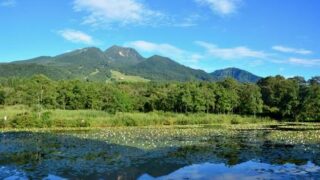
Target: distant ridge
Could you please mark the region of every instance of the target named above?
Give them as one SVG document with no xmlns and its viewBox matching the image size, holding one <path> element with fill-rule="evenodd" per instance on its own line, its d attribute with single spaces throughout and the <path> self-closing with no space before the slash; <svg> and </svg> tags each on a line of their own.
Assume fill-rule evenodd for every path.
<svg viewBox="0 0 320 180">
<path fill-rule="evenodd" d="M 182 65 L 174 61 L 169 58 L 156 55 L 153 56 L 133 66 L 130 66 L 125 69 L 126 72 L 141 76 L 152 80 L 162 80 L 181 81 L 202 80 L 206 80 L 208 81 L 213 80 L 210 75 L 205 72 L 201 70 L 196 70 Z"/>
<path fill-rule="evenodd" d="M 241 69 L 235 68 L 225 68 L 227 69 L 217 70 L 211 73 L 211 76 L 217 80 L 222 80 L 226 78 L 231 77 L 235 79 L 240 82 L 257 82 L 262 78 L 260 77 L 255 75 L 247 71 Z"/>
<path fill-rule="evenodd" d="M 141 77 L 141 79 L 147 79 L 155 81 L 211 81 L 222 80 L 228 77 L 233 78 L 241 82 L 257 82 L 261 77 L 255 75 L 247 71 L 236 68 L 229 68 L 221 70 L 218 70 L 212 73 L 207 73 L 202 70 L 197 70 L 180 64 L 169 58 L 157 55 L 147 58 L 145 58 L 138 53 L 135 49 L 126 47 L 117 46 L 115 45 L 103 51 L 101 49 L 94 47 L 90 47 L 76 50 L 52 57 L 48 56 L 42 56 L 27 60 L 17 61 L 9 63 L 0 63 L 0 77 L 29 77 L 38 74 L 43 74 L 53 79 L 74 79 L 94 81 L 109 81 L 112 77 L 112 70 L 120 72 L 125 75 Z"/>
</svg>

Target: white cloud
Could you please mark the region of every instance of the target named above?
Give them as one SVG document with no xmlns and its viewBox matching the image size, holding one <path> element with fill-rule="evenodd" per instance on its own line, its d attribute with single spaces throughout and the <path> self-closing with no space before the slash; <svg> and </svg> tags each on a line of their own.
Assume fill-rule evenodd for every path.
<svg viewBox="0 0 320 180">
<path fill-rule="evenodd" d="M 236 47 L 232 48 L 221 48 L 214 44 L 209 43 L 201 41 L 197 41 L 196 44 L 206 49 L 208 55 L 223 59 L 234 59 L 253 58 L 264 58 L 268 55 L 261 51 L 256 51 L 243 46 Z"/>
<path fill-rule="evenodd" d="M 128 45 L 138 49 L 145 52 L 154 53 L 154 52 L 158 53 L 162 55 L 171 55 L 169 54 L 179 55 L 183 54 L 184 51 L 183 50 L 176 47 L 172 45 L 168 44 L 159 44 L 151 42 L 143 41 L 136 41 L 128 43 Z"/>
<path fill-rule="evenodd" d="M 71 29 L 66 29 L 58 32 L 63 38 L 71 42 L 76 43 L 81 43 L 90 45 L 95 43 L 94 42 L 93 38 L 89 35 L 83 32 Z"/>
<path fill-rule="evenodd" d="M 194 14 L 190 15 L 184 18 L 178 22 L 173 22 L 172 24 L 177 27 L 190 27 L 197 26 L 198 24 L 198 22 L 201 18 L 201 16 L 197 14 Z"/>
<path fill-rule="evenodd" d="M 305 55 L 312 54 L 312 51 L 303 49 L 299 49 L 288 47 L 283 46 L 279 45 L 275 46 L 273 46 L 272 49 L 280 52 L 288 53 L 292 53 Z"/>
<path fill-rule="evenodd" d="M 192 53 L 194 54 L 191 54 L 190 60 L 193 62 L 199 62 L 201 60 L 205 58 L 204 56 L 196 53 Z"/>
<path fill-rule="evenodd" d="M 235 13 L 237 10 L 242 1 L 243 0 L 194 0 L 201 5 L 206 6 L 207 6 L 215 13 L 221 15 L 227 15 Z"/>
<path fill-rule="evenodd" d="M 129 46 L 143 52 L 149 53 L 156 54 L 172 58 L 182 63 L 196 63 L 205 57 L 197 53 L 190 52 L 179 48 L 170 44 L 162 43 L 156 43 L 145 41 L 134 41 L 126 44 L 126 46 Z"/>
<path fill-rule="evenodd" d="M 14 7 L 16 4 L 16 0 L 3 0 L 1 1 L 0 2 L 0 6 L 7 7 Z"/>
<path fill-rule="evenodd" d="M 154 11 L 148 8 L 143 4 L 135 0 L 74 0 L 74 10 L 80 12 L 85 12 L 89 14 L 84 18 L 84 24 L 97 25 L 105 25 L 109 26 L 114 24 L 121 25 L 133 24 L 138 25 L 144 24 L 155 23 L 157 17 L 160 19 L 164 16 L 159 12 Z"/>
<path fill-rule="evenodd" d="M 316 66 L 320 66 L 320 59 L 309 59 L 293 58 L 289 58 L 288 63 L 296 65 L 308 66 L 309 67 Z"/>
</svg>

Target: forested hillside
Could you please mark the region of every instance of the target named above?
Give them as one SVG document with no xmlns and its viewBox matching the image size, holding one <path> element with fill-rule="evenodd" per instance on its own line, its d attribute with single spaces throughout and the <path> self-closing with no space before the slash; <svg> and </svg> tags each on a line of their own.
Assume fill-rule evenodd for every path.
<svg viewBox="0 0 320 180">
<path fill-rule="evenodd" d="M 62 109 L 75 110 L 84 109 L 101 110 L 113 113 L 118 112 L 127 112 L 138 111 L 142 112 L 159 111 L 183 113 L 199 113 L 234 114 L 267 116 L 281 120 L 300 121 L 320 121 L 320 78 L 316 77 L 306 81 L 302 78 L 298 77 L 286 79 L 280 76 L 272 77 L 268 77 L 260 80 L 257 84 L 243 83 L 239 83 L 232 79 L 228 79 L 218 82 L 197 82 L 175 83 L 108 83 L 88 82 L 71 80 L 63 81 L 53 81 L 42 75 L 38 75 L 28 79 L 16 78 L 2 79 L 0 85 L 0 104 L 7 106 L 23 104 L 38 109 Z"/>
<path fill-rule="evenodd" d="M 229 77 L 233 77 L 234 78 L 240 82 L 257 82 L 262 78 L 260 77 L 255 75 L 247 71 L 242 70 L 237 68 L 226 68 L 228 69 L 217 70 L 210 74 L 216 80 L 222 80 Z"/>
<path fill-rule="evenodd" d="M 160 56 L 152 56 L 144 61 L 133 66 L 131 66 L 127 67 L 124 71 L 130 74 L 133 74 L 138 75 L 144 77 L 148 79 L 166 81 L 186 81 L 197 80 L 210 81 L 214 79 L 211 76 L 205 72 L 201 70 L 196 70 L 182 65 L 168 58 Z"/>
<path fill-rule="evenodd" d="M 135 49 L 131 48 L 117 46 L 113 46 L 104 51 L 98 48 L 92 47 L 79 49 L 52 57 L 46 56 L 42 56 L 28 60 L 16 61 L 9 63 L 0 63 L 0 77 L 30 77 L 39 74 L 43 74 L 52 79 L 58 80 L 75 79 L 85 81 L 105 82 L 112 80 L 112 71 L 117 71 L 125 75 L 132 76 L 139 76 L 138 79 L 146 79 L 154 81 L 211 81 L 222 80 L 229 77 L 233 78 L 241 82 L 256 82 L 260 78 L 246 71 L 238 69 L 230 71 L 230 69 L 221 70 L 210 74 L 202 70 L 197 70 L 183 65 L 169 58 L 156 55 L 149 58 L 145 58 L 138 53 Z"/>
</svg>

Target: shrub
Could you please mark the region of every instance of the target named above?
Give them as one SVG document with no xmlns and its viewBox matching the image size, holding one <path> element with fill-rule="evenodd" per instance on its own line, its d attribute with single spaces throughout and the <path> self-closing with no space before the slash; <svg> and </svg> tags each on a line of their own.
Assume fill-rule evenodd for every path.
<svg viewBox="0 0 320 180">
<path fill-rule="evenodd" d="M 51 120 L 52 113 L 48 111 L 41 114 L 41 125 L 39 126 L 44 127 L 52 127 L 54 123 L 52 119 Z"/>
<path fill-rule="evenodd" d="M 129 117 L 126 117 L 126 116 L 121 119 L 121 123 L 119 123 L 125 126 L 137 126 L 137 124 L 136 120 L 132 119 L 134 118 Z"/>
<path fill-rule="evenodd" d="M 37 120 L 36 115 L 32 113 L 26 112 L 18 114 L 17 114 L 10 123 L 12 127 L 17 128 L 24 128 L 37 127 L 39 123 Z"/>
<path fill-rule="evenodd" d="M 8 125 L 7 120 L 6 122 L 4 118 L 1 118 L 0 121 L 0 128 L 6 128 L 8 126 L 7 123 Z"/>
<path fill-rule="evenodd" d="M 78 119 L 76 123 L 76 127 L 90 127 L 90 123 L 86 120 L 80 119 Z"/>
<path fill-rule="evenodd" d="M 236 117 L 233 117 L 230 122 L 232 124 L 240 124 L 240 120 Z"/>
</svg>

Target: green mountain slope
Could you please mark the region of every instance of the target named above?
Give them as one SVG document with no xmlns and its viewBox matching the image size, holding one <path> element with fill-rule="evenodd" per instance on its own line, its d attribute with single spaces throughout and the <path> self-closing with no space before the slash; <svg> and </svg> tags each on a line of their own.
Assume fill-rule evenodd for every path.
<svg viewBox="0 0 320 180">
<path fill-rule="evenodd" d="M 53 79 L 74 79 L 96 81 L 109 81 L 112 79 L 118 79 L 113 77 L 112 72 L 118 72 L 124 76 L 124 74 L 128 77 L 132 76 L 136 77 L 127 79 L 144 79 L 156 81 L 194 81 L 198 80 L 205 81 L 221 80 L 227 77 L 231 77 L 243 82 L 256 82 L 261 78 L 246 71 L 234 68 L 230 68 L 216 71 L 210 74 L 206 73 L 205 71 L 193 69 L 180 64 L 168 58 L 156 55 L 146 59 L 140 55 L 137 51 L 131 48 L 117 46 L 113 46 L 104 51 L 94 47 L 80 49 L 52 57 L 46 56 L 42 56 L 27 60 L 17 61 L 10 63 L 4 63 L 0 64 L 0 77 L 9 77 L 14 76 L 23 77 L 27 77 L 38 74 L 43 74 Z"/>
<path fill-rule="evenodd" d="M 13 77 L 29 77 L 38 74 L 42 74 L 50 78 L 55 80 L 66 79 L 73 79 L 77 77 L 75 76 L 74 76 L 63 69 L 62 69 L 55 67 L 50 67 L 42 65 L 32 63 L 22 64 L 7 63 L 5 64 L 0 64 L 0 77 L 6 77 L 4 78 Z"/>
<path fill-rule="evenodd" d="M 37 57 L 32 59 L 17 61 L 12 62 L 15 64 L 43 64 L 48 61 L 50 61 L 52 57 L 48 56 L 39 56 L 41 57 Z"/>
<path fill-rule="evenodd" d="M 262 78 L 260 77 L 255 75 L 247 71 L 236 68 L 228 68 L 226 69 L 218 70 L 211 73 L 212 78 L 213 78 L 216 80 L 222 80 L 226 78 L 231 77 L 239 81 L 240 82 L 256 82 L 260 80 Z"/>
<path fill-rule="evenodd" d="M 182 65 L 168 58 L 156 55 L 151 57 L 147 59 L 142 62 L 124 69 L 125 72 L 137 75 L 153 80 L 167 80 L 180 81 L 201 80 L 208 80 L 208 81 L 212 79 L 209 74 L 201 70 L 196 70 Z"/>
<path fill-rule="evenodd" d="M 109 78 L 110 74 L 110 69 L 108 65 L 108 59 L 104 53 L 104 52 L 97 48 L 86 48 L 78 50 L 68 53 L 66 53 L 55 57 L 46 65 L 58 67 L 64 69 L 78 77 L 78 79 L 86 79 L 98 81 L 105 81 L 108 76 Z"/>
<path fill-rule="evenodd" d="M 9 64 L 14 64 L 19 66 L 34 64 L 38 66 L 36 67 L 41 67 L 42 71 L 41 72 L 49 71 L 57 77 L 56 79 L 64 79 L 71 78 L 76 79 L 83 80 L 104 81 L 110 77 L 111 77 L 110 69 L 108 65 L 108 58 L 103 51 L 97 48 L 91 47 L 77 50 L 59 55 L 54 57 L 48 57 L 44 56 L 28 60 L 14 62 Z M 39 71 L 32 69 L 28 68 L 23 71 L 26 71 L 26 77 L 34 75 L 39 73 Z M 52 72 L 52 69 L 58 70 L 56 72 Z M 4 69 L 4 73 L 9 70 Z M 47 72 L 42 74 L 47 75 Z M 18 68 L 18 66 L 15 67 Z"/>
</svg>

